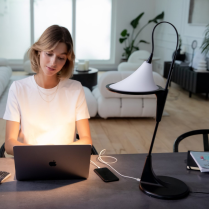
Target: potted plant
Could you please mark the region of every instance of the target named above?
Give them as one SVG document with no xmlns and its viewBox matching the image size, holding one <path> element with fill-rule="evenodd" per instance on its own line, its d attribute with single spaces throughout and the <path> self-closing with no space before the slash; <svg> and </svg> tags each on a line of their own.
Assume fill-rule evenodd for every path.
<svg viewBox="0 0 209 209">
<path fill-rule="evenodd" d="M 209 70 L 209 57 L 207 57 L 209 50 L 209 23 L 206 27 L 205 34 L 205 36 L 203 40 L 202 44 L 200 48 L 202 49 L 202 53 L 205 53 L 207 65 L 207 70 Z"/>
<path fill-rule="evenodd" d="M 150 43 L 144 40 L 139 40 L 137 39 L 142 30 L 149 24 L 153 22 L 154 23 L 158 23 L 158 19 L 159 20 L 164 18 L 164 12 L 158 15 L 154 18 L 150 20 L 142 27 L 136 33 L 135 30 L 136 30 L 140 20 L 144 14 L 144 12 L 143 12 L 140 14 L 134 19 L 130 22 L 130 26 L 131 25 L 133 29 L 131 35 L 130 34 L 127 29 L 125 29 L 120 33 L 121 37 L 119 38 L 119 42 L 125 46 L 123 49 L 124 49 L 124 51 L 122 55 L 122 60 L 126 61 L 129 57 L 134 51 L 139 50 L 139 45 L 140 43 L 144 43 L 148 44 Z"/>
<path fill-rule="evenodd" d="M 206 53 L 204 54 L 207 55 L 209 51 L 209 23 L 206 27 L 205 34 L 205 36 L 203 40 L 202 44 L 200 48 L 202 49 L 202 53 Z"/>
</svg>

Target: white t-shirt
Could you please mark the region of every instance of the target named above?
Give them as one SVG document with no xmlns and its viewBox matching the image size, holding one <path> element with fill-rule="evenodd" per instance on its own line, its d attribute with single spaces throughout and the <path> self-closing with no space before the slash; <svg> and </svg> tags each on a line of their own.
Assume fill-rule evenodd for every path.
<svg viewBox="0 0 209 209">
<path fill-rule="evenodd" d="M 50 89 L 45 89 L 37 86 L 33 75 L 24 79 L 13 82 L 10 88 L 7 103 L 6 110 L 3 119 L 13 121 L 20 122 L 21 126 L 21 136 L 23 133 L 23 142 L 28 144 L 37 145 L 54 144 L 59 145 L 73 143 L 75 136 L 75 121 L 89 118 L 89 114 L 84 92 L 83 88 L 80 82 L 69 79 L 62 80 L 57 87 Z M 51 94 L 49 97 L 50 101 L 53 98 L 52 102 L 46 102 L 47 98 L 47 94 Z M 56 94 L 53 93 L 57 90 Z"/>
</svg>

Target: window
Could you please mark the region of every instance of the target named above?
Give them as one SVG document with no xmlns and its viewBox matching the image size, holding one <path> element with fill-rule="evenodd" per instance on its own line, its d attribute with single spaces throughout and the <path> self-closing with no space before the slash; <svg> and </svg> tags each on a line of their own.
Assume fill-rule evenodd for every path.
<svg viewBox="0 0 209 209">
<path fill-rule="evenodd" d="M 30 1 L 28 0 L 8 0 L 6 1 L 0 0 L 0 57 L 10 59 L 23 59 L 23 57 L 26 51 L 29 47 L 31 43 L 30 40 Z"/>
<path fill-rule="evenodd" d="M 0 57 L 6 58 L 12 60 L 22 60 L 26 51 L 40 36 L 48 26 L 56 24 L 66 27 L 70 32 L 74 41 L 74 46 L 76 57 L 77 59 L 82 60 L 88 59 L 98 61 L 106 61 L 111 60 L 111 44 L 112 36 L 111 38 L 112 0 L 0 0 L 0 27 L 1 31 L 0 36 Z"/>
<path fill-rule="evenodd" d="M 76 44 L 76 55 L 77 59 L 105 60 L 109 60 L 110 58 L 111 31 L 111 0 L 77 0 L 76 3 L 76 38 L 75 36 Z"/>
<path fill-rule="evenodd" d="M 37 41 L 38 39 L 45 30 L 47 28 L 52 25 L 58 25 L 66 27 L 70 32 L 72 35 L 72 0 L 34 0 L 34 41 Z"/>
</svg>

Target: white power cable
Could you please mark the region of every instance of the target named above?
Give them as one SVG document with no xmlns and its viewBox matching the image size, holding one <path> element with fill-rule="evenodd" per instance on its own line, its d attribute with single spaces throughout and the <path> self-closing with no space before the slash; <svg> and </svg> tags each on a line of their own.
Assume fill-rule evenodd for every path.
<svg viewBox="0 0 209 209">
<path fill-rule="evenodd" d="M 90 160 L 92 164 L 93 163 L 97 168 L 101 168 L 100 167 L 96 165 L 93 161 Z"/>
<path fill-rule="evenodd" d="M 126 176 L 121 174 L 117 171 L 110 165 L 108 164 L 116 163 L 117 161 L 118 160 L 114 157 L 110 156 L 103 156 L 101 155 L 105 154 L 106 149 L 103 149 L 99 154 L 98 160 L 102 163 L 109 166 L 111 168 L 117 173 L 121 176 L 127 178 L 136 179 L 134 180 L 140 181 L 140 179 L 139 178 L 129 177 L 131 176 Z M 102 158 L 104 157 L 116 159 L 115 160 L 114 162 L 105 162 Z M 100 167 L 96 165 L 93 161 L 91 161 L 97 168 L 101 168 Z"/>
</svg>

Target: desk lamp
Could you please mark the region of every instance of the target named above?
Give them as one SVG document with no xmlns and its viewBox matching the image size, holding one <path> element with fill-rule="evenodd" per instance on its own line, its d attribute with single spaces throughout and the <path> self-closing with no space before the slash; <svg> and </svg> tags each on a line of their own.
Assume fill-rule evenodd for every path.
<svg viewBox="0 0 209 209">
<path fill-rule="evenodd" d="M 189 194 L 189 189 L 185 183 L 175 178 L 166 176 L 156 176 L 153 170 L 152 165 L 152 157 L 151 155 L 154 142 L 159 123 L 161 120 L 168 92 L 168 86 L 170 82 L 171 78 L 177 50 L 178 44 L 178 33 L 176 28 L 172 24 L 168 22 L 162 21 L 155 25 L 152 32 L 152 52 L 148 60 L 143 63 L 135 72 L 125 79 L 119 82 L 112 84 L 108 84 L 106 87 L 109 91 L 122 94 L 135 95 L 142 95 L 155 94 L 157 98 L 156 123 L 154 132 L 149 151 L 148 155 L 146 159 L 142 174 L 140 183 L 139 188 L 146 194 L 153 197 L 163 199 L 178 199 L 183 197 Z M 157 26 L 163 23 L 167 23 L 171 25 L 175 30 L 177 37 L 177 41 L 175 54 L 172 61 L 169 72 L 167 82 L 165 88 L 155 85 L 152 72 L 152 60 L 154 48 L 154 31 Z"/>
</svg>

